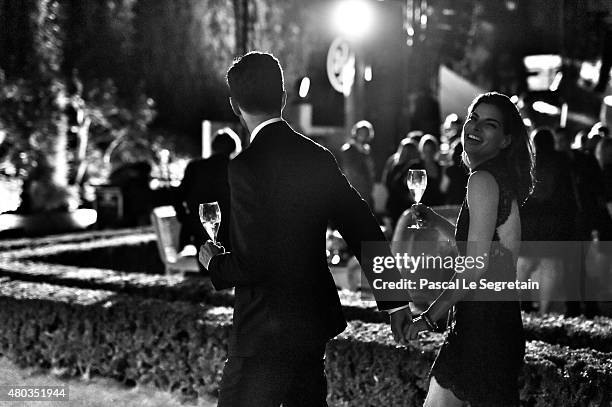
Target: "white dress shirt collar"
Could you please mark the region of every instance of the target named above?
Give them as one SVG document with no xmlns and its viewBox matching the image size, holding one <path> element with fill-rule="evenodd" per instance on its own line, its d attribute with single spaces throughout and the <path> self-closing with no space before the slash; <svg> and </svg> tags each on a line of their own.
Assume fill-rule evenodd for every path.
<svg viewBox="0 0 612 407">
<path fill-rule="evenodd" d="M 280 117 L 276 118 L 273 118 L 262 122 L 255 127 L 251 133 L 250 138 L 250 142 L 252 143 L 254 139 L 261 130 L 266 126 L 270 124 L 278 122 L 284 120 Z"/>
</svg>

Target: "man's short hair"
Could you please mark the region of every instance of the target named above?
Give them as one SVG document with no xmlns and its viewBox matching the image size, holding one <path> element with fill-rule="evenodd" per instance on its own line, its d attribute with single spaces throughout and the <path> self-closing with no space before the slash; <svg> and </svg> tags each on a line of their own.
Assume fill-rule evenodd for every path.
<svg viewBox="0 0 612 407">
<path fill-rule="evenodd" d="M 241 109 L 249 113 L 269 113 L 281 111 L 284 88 L 283 72 L 279 62 L 272 54 L 252 51 L 241 57 L 237 58 L 227 72 L 227 81 L 232 99 L 236 102 Z"/>
</svg>

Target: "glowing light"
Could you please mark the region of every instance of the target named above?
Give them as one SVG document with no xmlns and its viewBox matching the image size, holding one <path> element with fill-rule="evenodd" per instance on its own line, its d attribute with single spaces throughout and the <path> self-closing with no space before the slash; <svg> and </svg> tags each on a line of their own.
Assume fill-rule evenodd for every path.
<svg viewBox="0 0 612 407">
<path fill-rule="evenodd" d="M 607 95 L 609 96 L 604 97 L 603 101 L 606 106 L 612 107 L 612 95 Z"/>
<path fill-rule="evenodd" d="M 557 107 L 546 102 L 540 101 L 535 101 L 532 106 L 535 111 L 539 113 L 551 115 L 556 115 L 560 113 L 560 109 Z"/>
<path fill-rule="evenodd" d="M 370 4 L 364 0 L 345 0 L 338 4 L 334 12 L 333 19 L 333 23 L 340 33 L 352 39 L 358 39 L 363 37 L 371 29 L 373 22 L 373 11 Z"/>
<path fill-rule="evenodd" d="M 366 66 L 364 70 L 364 80 L 369 82 L 370 81 L 372 80 L 372 67 L 370 66 Z"/>
<path fill-rule="evenodd" d="M 597 82 L 599 78 L 599 74 L 601 63 L 600 61 L 593 63 L 586 61 L 581 64 L 579 76 L 584 80 L 592 82 Z"/>
<path fill-rule="evenodd" d="M 426 14 L 422 14 L 420 20 L 421 26 L 424 27 L 427 25 L 428 18 Z"/>
<path fill-rule="evenodd" d="M 519 97 L 516 95 L 512 95 L 510 99 L 512 103 L 516 105 L 519 101 Z"/>
<path fill-rule="evenodd" d="M 340 263 L 340 256 L 337 254 L 336 254 L 332 257 L 331 262 L 334 265 L 336 265 Z"/>
<path fill-rule="evenodd" d="M 524 57 L 523 61 L 528 73 L 527 82 L 529 90 L 536 91 L 540 91 L 549 90 L 554 81 L 556 75 L 562 64 L 562 58 L 558 55 L 532 55 Z"/>
<path fill-rule="evenodd" d="M 553 81 L 550 86 L 549 89 L 554 92 L 557 91 L 563 76 L 562 72 L 557 72 L 557 73 L 554 78 Z"/>
<path fill-rule="evenodd" d="M 551 55 L 547 54 L 545 55 L 532 55 L 524 57 L 524 63 L 527 69 L 531 70 L 548 69 L 553 69 L 560 68 L 562 64 L 562 58 L 558 55 Z"/>
<path fill-rule="evenodd" d="M 560 127 L 565 128 L 567 124 L 568 114 L 569 110 L 568 105 L 567 103 L 563 103 L 561 107 L 560 118 Z"/>
<path fill-rule="evenodd" d="M 523 122 L 525 126 L 530 128 L 531 126 L 532 128 L 532 122 L 529 118 L 525 118 L 524 117 Z"/>
<path fill-rule="evenodd" d="M 310 80 L 308 77 L 304 77 L 301 81 L 300 83 L 299 92 L 299 96 L 302 98 L 306 98 L 309 92 L 310 86 Z"/>
</svg>

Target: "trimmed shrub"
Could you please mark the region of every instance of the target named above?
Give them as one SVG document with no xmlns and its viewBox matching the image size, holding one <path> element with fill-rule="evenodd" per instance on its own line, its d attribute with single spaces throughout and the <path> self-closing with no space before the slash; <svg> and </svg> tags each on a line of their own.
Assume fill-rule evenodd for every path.
<svg viewBox="0 0 612 407">
<path fill-rule="evenodd" d="M 29 259 L 51 263 L 69 265 L 81 267 L 102 267 L 127 272 L 138 272 L 152 274 L 160 274 L 166 272 L 159 257 L 155 233 L 142 233 L 140 234 L 129 234 L 103 239 L 95 239 L 73 242 L 65 242 L 47 245 L 37 243 L 45 241 L 47 239 L 37 239 L 32 246 L 0 252 L 0 259 Z"/>
<path fill-rule="evenodd" d="M 127 273 L 104 269 L 92 268 L 84 268 L 36 262 L 25 260 L 0 260 L 0 276 L 5 276 L 17 280 L 58 285 L 63 286 L 87 289 L 101 289 L 134 296 L 154 298 L 170 301 L 201 302 L 211 305 L 224 306 L 233 306 L 234 298 L 232 290 L 216 291 L 208 278 L 203 278 L 196 275 L 157 275 L 138 273 Z"/>
<path fill-rule="evenodd" d="M 200 302 L 210 305 L 231 307 L 235 301 L 232 290 L 217 291 L 213 288 L 208 278 L 203 278 L 196 275 L 155 275 L 139 273 L 127 273 L 95 268 L 82 268 L 21 260 L 0 259 L 0 276 L 6 276 L 16 280 L 47 283 L 57 285 L 90 289 L 102 289 L 125 294 L 171 301 Z M 612 352 L 612 318 L 600 317 L 590 320 L 578 317 L 574 318 L 566 318 L 562 315 L 552 314 L 543 317 L 532 314 L 523 313 L 523 322 L 527 340 L 537 340 L 567 346 L 571 348 L 589 348 L 603 352 Z M 361 321 L 371 323 L 388 323 L 389 318 L 386 312 L 378 311 L 373 301 L 363 301 L 361 294 L 342 290 L 339 294 L 345 317 L 350 321 Z"/>
<path fill-rule="evenodd" d="M 226 345 L 231 323 L 231 308 L 212 308 L 195 304 L 147 299 L 135 299 L 109 291 L 76 289 L 24 282 L 4 281 L 0 285 L 0 352 L 22 366 L 39 366 L 63 370 L 66 375 L 99 375 L 114 378 L 127 384 L 150 383 L 164 390 L 175 391 L 191 397 L 216 391 L 226 354 Z"/>
<path fill-rule="evenodd" d="M 443 340 L 443 334 L 426 334 L 418 343 L 412 343 L 406 348 L 394 344 L 389 326 L 352 321 L 348 329 L 328 344 L 326 357 L 329 391 L 332 401 L 343 407 L 356 406 L 422 406 L 428 385 L 428 373 L 437 351 Z M 527 342 L 525 362 L 521 379 L 521 404 L 527 406 L 608 406 L 612 401 L 612 355 L 587 349 L 573 350 L 569 348 L 537 341 Z"/>
<path fill-rule="evenodd" d="M 134 298 L 108 291 L 77 289 L 9 280 L 0 278 L 0 353 L 23 365 L 34 365 L 63 369 L 67 375 L 101 375 L 111 377 L 128 384 L 151 383 L 162 389 L 178 392 L 187 397 L 216 392 L 226 354 L 226 346 L 231 324 L 231 309 L 224 307 L 209 307 L 196 304 Z M 347 330 L 328 344 L 326 364 L 330 400 L 340 406 L 421 406 L 427 386 L 427 373 L 444 336 L 430 333 L 407 347 L 394 345 L 388 325 L 353 321 Z M 612 385 L 612 355 L 586 349 L 574 350 L 541 342 L 528 342 L 521 397 L 525 405 L 604 406 L 611 402 L 609 391 Z"/>
<path fill-rule="evenodd" d="M 49 237 L 24 238 L 5 240 L 0 241 L 0 252 L 10 250 L 14 250 L 39 247 L 44 246 L 49 246 L 64 243 L 75 243 L 92 241 L 102 239 L 107 239 L 116 237 L 138 235 L 149 235 L 154 232 L 151 227 L 139 227 L 135 228 L 130 228 L 114 230 L 99 230 L 66 234 L 47 236 Z"/>
</svg>

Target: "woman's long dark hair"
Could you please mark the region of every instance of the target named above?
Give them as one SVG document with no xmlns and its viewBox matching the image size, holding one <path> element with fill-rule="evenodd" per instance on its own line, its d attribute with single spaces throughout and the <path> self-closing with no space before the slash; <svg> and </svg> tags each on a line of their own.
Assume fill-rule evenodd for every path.
<svg viewBox="0 0 612 407">
<path fill-rule="evenodd" d="M 499 109 L 502 114 L 502 124 L 504 133 L 511 135 L 511 141 L 510 145 L 503 149 L 500 153 L 505 159 L 506 165 L 516 189 L 517 197 L 520 204 L 524 203 L 533 190 L 535 179 L 535 171 L 534 148 L 519 112 L 517 108 L 507 96 L 496 92 L 489 92 L 476 97 L 470 106 L 467 112 L 472 112 L 478 105 L 483 104 L 493 105 Z"/>
</svg>

